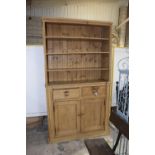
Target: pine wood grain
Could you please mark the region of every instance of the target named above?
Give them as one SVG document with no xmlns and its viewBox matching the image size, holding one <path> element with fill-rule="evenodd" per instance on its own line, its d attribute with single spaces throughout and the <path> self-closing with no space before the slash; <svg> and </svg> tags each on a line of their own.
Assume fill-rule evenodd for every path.
<svg viewBox="0 0 155 155">
<path fill-rule="evenodd" d="M 48 120 L 49 142 L 53 142 L 86 137 L 90 137 L 100 135 L 106 135 L 109 131 L 108 124 L 110 92 L 111 68 L 111 23 L 106 22 L 68 19 L 47 18 L 43 18 L 43 33 L 45 60 L 46 87 L 48 114 Z"/>
</svg>

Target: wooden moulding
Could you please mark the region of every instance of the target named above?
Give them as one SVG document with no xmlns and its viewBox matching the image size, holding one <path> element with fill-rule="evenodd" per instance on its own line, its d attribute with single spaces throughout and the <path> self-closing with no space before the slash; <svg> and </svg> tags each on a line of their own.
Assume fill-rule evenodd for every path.
<svg viewBox="0 0 155 155">
<path fill-rule="evenodd" d="M 48 53 L 45 55 L 70 55 L 83 54 L 109 54 L 109 52 L 76 52 L 64 53 L 56 52 L 54 53 Z"/>
<path fill-rule="evenodd" d="M 87 25 L 92 25 L 107 26 L 112 25 L 112 22 L 105 22 L 93 20 L 88 20 L 90 21 L 86 20 L 78 19 L 64 18 L 54 18 L 42 17 L 43 22 L 56 23 L 68 24 L 72 24 Z"/>
<path fill-rule="evenodd" d="M 106 40 L 110 40 L 108 38 L 104 38 L 90 37 L 64 37 L 60 36 L 62 37 L 56 36 L 46 36 L 46 39 L 58 39 L 58 40 L 62 39 L 60 40 L 64 39 L 69 40 L 67 39 L 74 40 L 101 40 L 99 41 Z"/>
</svg>

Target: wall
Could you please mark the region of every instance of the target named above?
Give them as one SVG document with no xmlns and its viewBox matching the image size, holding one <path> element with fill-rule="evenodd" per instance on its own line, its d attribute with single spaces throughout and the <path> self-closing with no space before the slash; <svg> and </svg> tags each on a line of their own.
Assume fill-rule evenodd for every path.
<svg viewBox="0 0 155 155">
<path fill-rule="evenodd" d="M 127 6 L 128 4 L 128 0 L 32 0 L 31 5 L 31 10 L 29 0 L 27 3 L 27 17 L 31 16 L 32 16 L 32 19 L 30 20 L 27 19 L 27 44 L 42 44 L 41 31 L 41 18 L 42 16 L 53 17 L 61 17 L 70 18 L 83 19 L 98 20 L 105 21 L 109 21 L 113 23 L 113 26 L 117 26 L 118 24 L 119 8 L 122 6 Z M 39 22 L 38 24 L 38 20 L 40 20 Z"/>
<path fill-rule="evenodd" d="M 41 18 L 39 17 L 34 17 L 30 20 L 29 21 L 27 16 L 26 21 L 26 44 L 29 45 L 41 45 L 43 44 L 42 39 L 42 29 Z"/>
<path fill-rule="evenodd" d="M 32 0 L 31 7 L 31 13 L 30 12 L 30 8 L 28 4 L 27 7 L 27 13 L 28 17 L 29 15 L 37 17 L 45 16 L 58 17 L 65 17 L 83 19 L 92 19 L 97 20 L 112 21 L 116 26 L 118 23 L 118 21 L 119 7 L 123 5 L 127 6 L 127 0 Z"/>
<path fill-rule="evenodd" d="M 43 47 L 41 46 L 27 46 L 26 49 L 26 116 L 29 117 L 39 116 L 46 115 L 47 113 L 46 105 L 45 86 L 45 80 L 44 61 L 44 54 Z"/>
</svg>

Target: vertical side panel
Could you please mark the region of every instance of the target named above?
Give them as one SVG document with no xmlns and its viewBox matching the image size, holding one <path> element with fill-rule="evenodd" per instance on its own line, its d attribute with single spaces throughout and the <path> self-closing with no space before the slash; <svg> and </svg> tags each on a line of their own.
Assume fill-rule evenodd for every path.
<svg viewBox="0 0 155 155">
<path fill-rule="evenodd" d="M 48 128 L 49 142 L 53 141 L 52 140 L 53 137 L 54 139 L 55 133 L 54 118 L 54 113 L 53 98 L 52 91 L 48 86 L 46 89 L 47 100 L 47 104 L 48 116 Z"/>
<path fill-rule="evenodd" d="M 46 45 L 46 37 L 45 39 L 46 32 L 45 28 L 46 24 L 43 20 L 42 22 L 42 30 L 43 40 L 44 52 L 45 66 L 45 85 L 49 84 L 48 83 L 48 78 L 47 65 L 47 59 L 46 55 L 47 51 L 45 50 L 47 50 Z"/>
<path fill-rule="evenodd" d="M 105 105 L 106 109 L 106 113 L 105 117 L 106 116 L 105 121 L 106 127 L 105 125 L 105 130 L 109 132 L 109 121 L 110 113 L 111 103 L 110 90 L 111 92 L 110 86 L 111 88 L 111 83 L 108 82 L 107 84 L 106 95 Z"/>
</svg>

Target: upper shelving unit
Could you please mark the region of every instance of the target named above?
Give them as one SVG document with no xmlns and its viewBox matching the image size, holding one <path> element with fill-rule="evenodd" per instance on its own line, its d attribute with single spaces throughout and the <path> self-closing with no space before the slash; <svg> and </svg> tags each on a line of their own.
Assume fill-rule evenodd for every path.
<svg viewBox="0 0 155 155">
<path fill-rule="evenodd" d="M 46 81 L 47 85 L 53 83 L 61 84 L 65 83 L 69 84 L 69 83 L 92 82 L 99 81 L 103 82 L 105 81 L 109 81 L 110 75 L 110 64 L 111 42 L 111 23 L 105 22 L 88 21 L 84 20 L 58 19 L 47 19 L 47 18 L 43 20 L 44 35 L 43 38 L 44 39 L 45 55 L 46 67 L 45 65 L 46 73 Z"/>
</svg>

